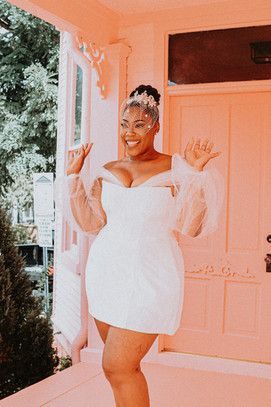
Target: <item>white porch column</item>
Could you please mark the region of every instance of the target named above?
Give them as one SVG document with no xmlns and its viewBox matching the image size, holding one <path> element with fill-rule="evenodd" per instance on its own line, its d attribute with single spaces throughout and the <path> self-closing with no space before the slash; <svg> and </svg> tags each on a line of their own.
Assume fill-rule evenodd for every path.
<svg viewBox="0 0 271 407">
<path fill-rule="evenodd" d="M 102 64 L 102 68 L 104 72 L 105 83 L 107 88 L 106 98 L 102 99 L 96 83 L 98 78 L 94 70 L 92 77 L 91 119 L 91 139 L 94 143 L 92 148 L 93 158 L 93 164 L 116 160 L 119 153 L 119 112 L 120 104 L 127 94 L 127 57 L 131 51 L 130 47 L 122 43 L 113 43 L 105 47 L 105 59 Z M 120 153 L 123 152 L 122 147 L 120 147 Z"/>
<path fill-rule="evenodd" d="M 92 156 L 91 165 L 95 166 L 108 161 L 117 160 L 120 151 L 120 156 L 123 154 L 122 146 L 119 152 L 119 110 L 121 102 L 127 95 L 127 57 L 131 51 L 130 47 L 122 43 L 115 43 L 108 45 L 105 49 L 105 60 L 103 63 L 103 67 L 107 89 L 106 98 L 101 98 L 99 89 L 96 82 L 98 78 L 96 72 L 93 70 L 91 89 L 92 87 L 90 127 L 91 142 L 94 142 L 91 152 Z M 93 319 L 89 314 L 88 333 L 88 347 L 82 349 L 80 357 L 81 361 L 88 360 L 100 360 L 102 352 L 103 343 L 99 335 Z"/>
</svg>

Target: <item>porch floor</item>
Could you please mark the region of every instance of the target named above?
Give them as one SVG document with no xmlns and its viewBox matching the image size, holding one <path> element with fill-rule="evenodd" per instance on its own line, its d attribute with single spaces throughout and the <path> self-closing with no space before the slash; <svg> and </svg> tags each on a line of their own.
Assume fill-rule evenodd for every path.
<svg viewBox="0 0 271 407">
<path fill-rule="evenodd" d="M 151 405 L 153 407 L 271 407 L 271 380 L 249 376 L 205 371 L 161 365 L 142 361 L 141 366 L 148 383 Z M 50 377 L 16 393 L 0 401 L 1 407 L 39 407 L 43 406 L 52 407 L 115 407 L 114 399 L 111 388 L 104 376 L 101 366 L 93 363 L 80 362 Z"/>
</svg>

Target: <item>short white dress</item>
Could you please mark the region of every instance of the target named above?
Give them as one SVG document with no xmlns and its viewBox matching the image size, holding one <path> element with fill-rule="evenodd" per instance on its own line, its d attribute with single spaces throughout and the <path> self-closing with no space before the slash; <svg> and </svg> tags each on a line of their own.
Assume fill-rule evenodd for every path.
<svg viewBox="0 0 271 407">
<path fill-rule="evenodd" d="M 184 262 L 181 249 L 176 238 L 176 232 L 191 236 L 197 239 L 212 233 L 217 229 L 225 192 L 224 178 L 216 168 L 211 167 L 199 172 L 177 153 L 173 153 L 171 163 L 171 169 L 154 175 L 138 186 L 132 187 L 125 187 L 120 179 L 102 166 L 97 166 L 91 180 L 90 187 L 86 187 L 81 175 L 71 175 L 66 178 L 68 196 L 62 197 L 70 204 L 63 209 L 74 229 L 94 238 L 90 247 L 86 267 L 85 278 L 89 312 L 95 318 L 114 326 L 141 332 L 174 335 L 180 326 L 184 295 Z"/>
</svg>

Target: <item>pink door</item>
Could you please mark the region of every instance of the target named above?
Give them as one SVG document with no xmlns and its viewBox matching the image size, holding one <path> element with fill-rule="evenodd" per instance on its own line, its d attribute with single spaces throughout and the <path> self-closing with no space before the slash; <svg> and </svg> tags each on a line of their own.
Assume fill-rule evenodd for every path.
<svg viewBox="0 0 271 407">
<path fill-rule="evenodd" d="M 212 235 L 198 240 L 181 235 L 179 242 L 184 256 L 185 266 L 185 294 L 183 311 L 180 329 L 174 337 L 163 336 L 162 349 L 189 353 L 263 362 L 271 362 L 271 273 L 266 271 L 265 255 L 271 251 L 267 238 L 271 231 L 271 92 L 235 93 L 234 94 L 191 96 L 171 96 L 169 104 L 170 119 L 169 123 L 168 152 L 183 152 L 187 141 L 192 137 L 209 137 L 215 144 L 213 151 L 223 151 L 221 156 L 212 160 L 206 166 L 216 166 L 225 177 L 226 196 L 219 230 Z"/>
</svg>

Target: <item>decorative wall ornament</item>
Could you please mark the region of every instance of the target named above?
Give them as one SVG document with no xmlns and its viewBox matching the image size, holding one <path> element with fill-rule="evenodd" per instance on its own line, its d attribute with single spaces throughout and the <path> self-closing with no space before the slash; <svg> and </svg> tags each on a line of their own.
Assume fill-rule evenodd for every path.
<svg viewBox="0 0 271 407">
<path fill-rule="evenodd" d="M 256 276 L 250 272 L 248 267 L 247 267 L 245 272 L 240 271 L 236 270 L 231 270 L 231 266 L 232 265 L 228 264 L 227 265 L 223 265 L 216 270 L 214 266 L 210 265 L 205 265 L 201 267 L 199 266 L 194 265 L 196 268 L 192 270 L 186 270 L 185 272 L 188 274 L 202 274 L 215 276 L 220 277 L 239 277 L 247 279 L 255 278 Z"/>
<path fill-rule="evenodd" d="M 102 99 L 106 98 L 107 89 L 105 77 L 104 63 L 106 57 L 104 47 L 99 47 L 93 42 L 85 39 L 82 34 L 78 34 L 74 36 L 78 47 L 90 63 L 97 73 L 98 79 L 96 83 L 98 88 L 100 89 L 100 94 Z"/>
</svg>

